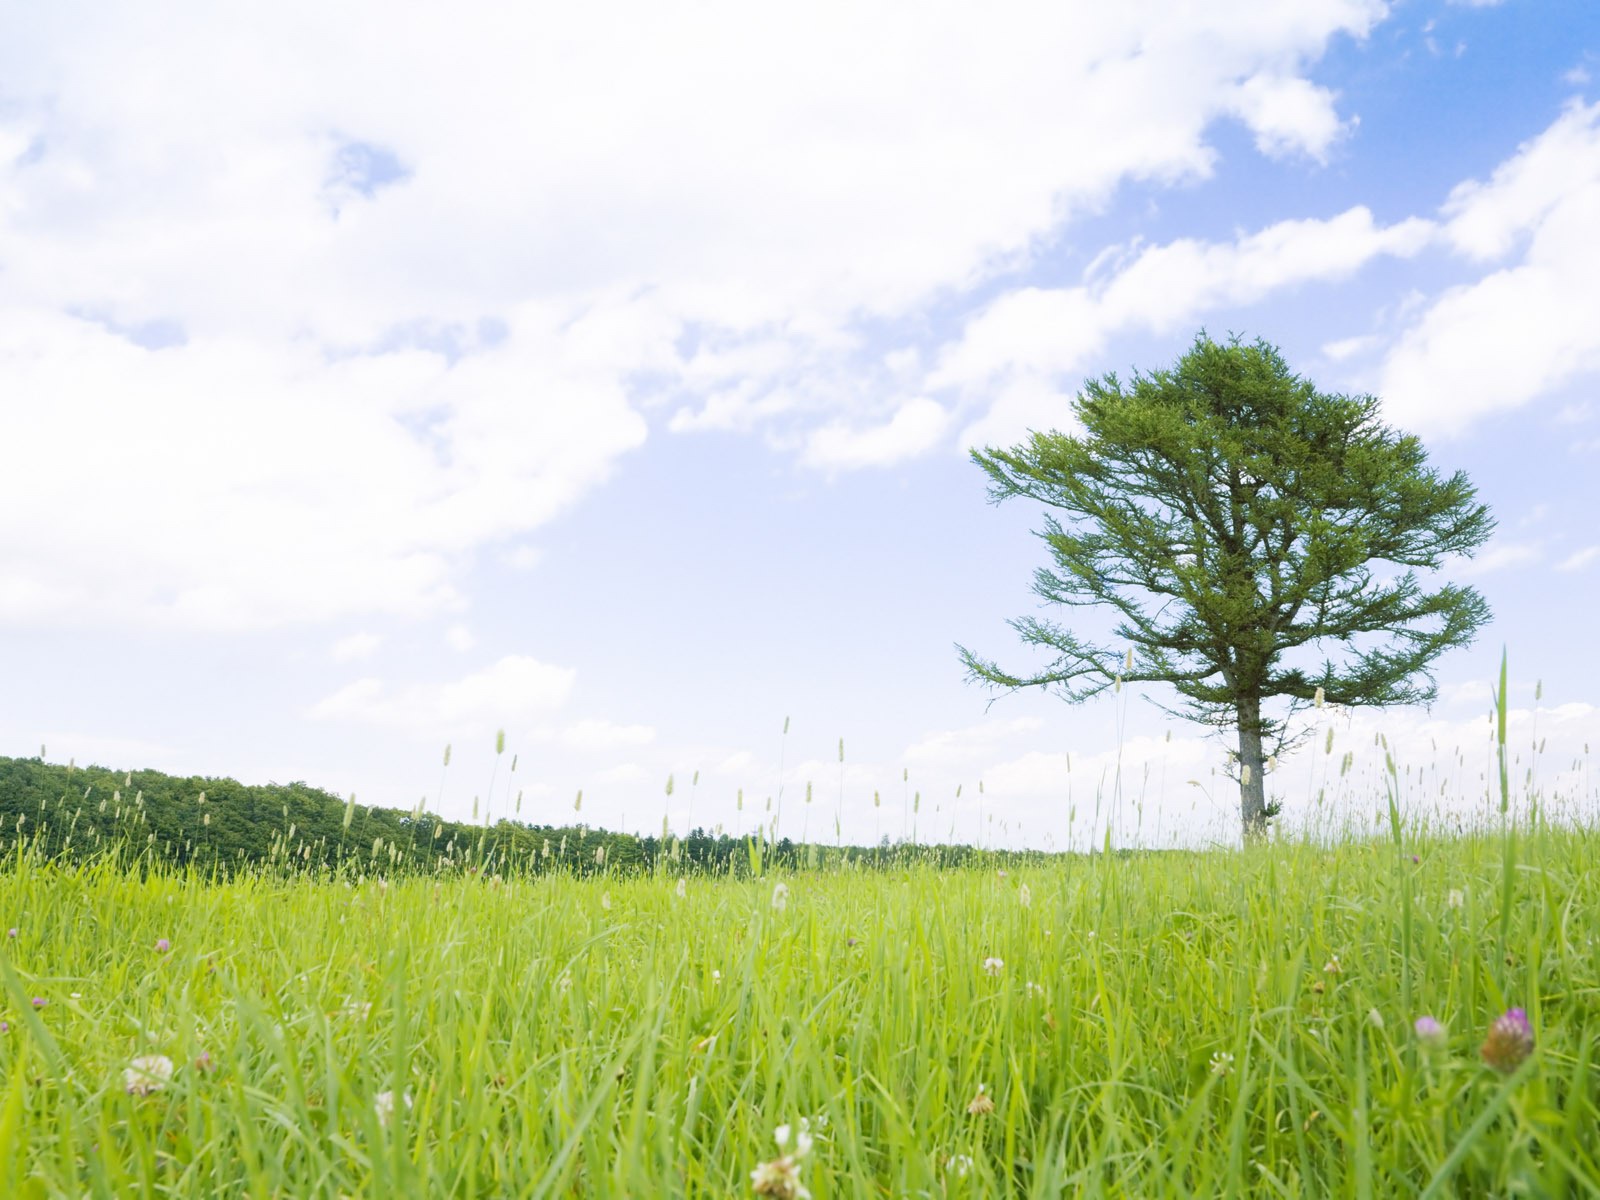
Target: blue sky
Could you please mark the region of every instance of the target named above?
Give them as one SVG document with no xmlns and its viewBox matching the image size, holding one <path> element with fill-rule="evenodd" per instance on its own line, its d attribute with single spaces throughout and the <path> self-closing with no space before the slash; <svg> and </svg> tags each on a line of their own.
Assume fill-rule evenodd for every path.
<svg viewBox="0 0 1600 1200">
<path fill-rule="evenodd" d="M 1564 804 L 1593 799 L 1585 748 L 1600 737 L 1591 607 L 1600 590 L 1600 403 L 1600 14 L 1590 3 L 1412 4 L 1308 0 L 1292 5 L 995 5 L 932 16 L 923 6 L 543 6 L 509 19 L 501 7 L 281 6 L 246 23 L 203 4 L 124 13 L 0 3 L 0 427 L 13 451 L 0 481 L 0 752 L 325 786 L 365 802 L 436 810 L 570 820 L 641 830 L 780 822 L 783 835 L 900 836 L 916 794 L 918 835 L 1044 845 L 1197 842 L 1237 836 L 1222 742 L 1160 713 L 1158 689 L 1073 708 L 1030 694 L 997 699 L 964 683 L 952 643 L 1022 662 L 1005 619 L 1031 611 L 1039 513 L 990 505 L 965 449 L 1071 423 L 1069 400 L 1087 376 L 1170 365 L 1199 329 L 1265 337 L 1325 390 L 1373 392 L 1444 470 L 1466 469 L 1501 522 L 1484 553 L 1445 572 L 1482 589 L 1496 617 L 1475 646 L 1443 658 L 1431 710 L 1319 714 L 1316 747 L 1284 761 L 1268 786 L 1299 824 L 1372 817 L 1380 734 L 1409 766 L 1408 804 L 1479 813 L 1489 680 L 1509 645 L 1518 764 Z M 1356 761 L 1342 781 L 1323 727 Z"/>
</svg>

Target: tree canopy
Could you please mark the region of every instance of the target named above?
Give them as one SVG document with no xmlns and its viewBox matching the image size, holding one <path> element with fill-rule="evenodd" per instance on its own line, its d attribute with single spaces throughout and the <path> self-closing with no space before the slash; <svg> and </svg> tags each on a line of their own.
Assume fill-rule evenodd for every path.
<svg viewBox="0 0 1600 1200">
<path fill-rule="evenodd" d="M 1065 522 L 1047 511 L 1040 531 L 1052 563 L 1036 571 L 1033 589 L 1049 606 L 1104 606 L 1114 614 L 1112 643 L 1032 615 L 1010 622 L 1024 642 L 1054 656 L 1041 671 L 1019 675 L 957 646 L 972 679 L 1002 689 L 1042 686 L 1071 702 L 1084 701 L 1120 681 L 1171 684 L 1184 716 L 1237 730 L 1241 816 L 1247 840 L 1263 833 L 1269 814 L 1263 782 L 1264 742 L 1282 742 L 1295 710 L 1304 704 L 1387 705 L 1430 701 L 1436 693 L 1430 666 L 1446 649 L 1468 644 L 1490 614 L 1478 591 L 1449 583 L 1428 591 L 1419 577 L 1455 555 L 1470 556 L 1490 535 L 1495 523 L 1463 472 L 1444 477 L 1430 468 L 1420 440 L 1383 424 L 1378 398 L 1324 393 L 1291 371 L 1277 349 L 1266 342 L 1214 341 L 1202 333 L 1171 369 L 1089 380 L 1071 406 L 1082 433 L 1036 432 L 1018 447 L 975 450 L 971 457 L 987 474 L 992 503 L 1023 497 L 1065 514 Z"/>
</svg>

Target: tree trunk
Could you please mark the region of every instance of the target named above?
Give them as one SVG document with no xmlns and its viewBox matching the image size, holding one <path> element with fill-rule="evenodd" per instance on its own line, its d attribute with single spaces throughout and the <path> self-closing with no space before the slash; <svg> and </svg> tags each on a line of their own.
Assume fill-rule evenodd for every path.
<svg viewBox="0 0 1600 1200">
<path fill-rule="evenodd" d="M 1264 839 L 1267 831 L 1267 816 L 1265 796 L 1259 696 L 1241 696 L 1237 703 L 1240 774 L 1240 808 L 1244 840 L 1247 844 Z"/>
</svg>

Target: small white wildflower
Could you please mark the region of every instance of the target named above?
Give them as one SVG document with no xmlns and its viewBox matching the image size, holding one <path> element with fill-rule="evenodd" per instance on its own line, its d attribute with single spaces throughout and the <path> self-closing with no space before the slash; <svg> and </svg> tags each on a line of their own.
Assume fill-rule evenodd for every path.
<svg viewBox="0 0 1600 1200">
<path fill-rule="evenodd" d="M 1210 1070 L 1213 1075 L 1220 1077 L 1225 1076 L 1231 1072 L 1235 1057 L 1229 1052 L 1216 1052 L 1210 1058 Z"/>
<path fill-rule="evenodd" d="M 789 890 L 786 884 L 781 881 L 775 884 L 771 899 L 771 905 L 773 909 L 780 912 L 785 910 L 788 902 Z"/>
<path fill-rule="evenodd" d="M 1029 980 L 1025 985 L 1025 991 L 1029 996 L 1036 997 L 1043 997 L 1045 993 L 1045 987 Z"/>
<path fill-rule="evenodd" d="M 386 1127 L 391 1123 L 396 1107 L 396 1100 L 393 1092 L 387 1090 L 378 1094 L 374 1100 L 374 1109 L 380 1124 Z M 412 1099 L 409 1093 L 403 1093 L 400 1099 L 405 1109 L 410 1109 L 412 1105 Z"/>
<path fill-rule="evenodd" d="M 984 959 L 982 963 L 982 967 L 986 974 L 993 976 L 998 976 L 1004 968 L 1004 963 L 1002 959 L 991 956 Z"/>
<path fill-rule="evenodd" d="M 811 1195 L 800 1180 L 801 1160 L 809 1153 L 812 1143 L 808 1120 L 800 1118 L 798 1136 L 789 1124 L 780 1125 L 774 1132 L 774 1138 L 780 1151 L 787 1151 L 792 1135 L 795 1142 L 794 1150 L 768 1162 L 762 1163 L 751 1172 L 751 1186 L 757 1195 L 776 1197 L 780 1200 L 807 1200 Z"/>
<path fill-rule="evenodd" d="M 721 972 L 717 969 L 713 969 L 711 972 L 711 979 L 713 983 L 720 983 L 722 978 Z"/>
<path fill-rule="evenodd" d="M 135 1058 L 124 1072 L 125 1089 L 130 1095 L 145 1096 L 160 1090 L 171 1081 L 175 1066 L 168 1057 L 161 1055 L 152 1055 Z"/>
<path fill-rule="evenodd" d="M 780 1200 L 808 1200 L 811 1194 L 803 1185 L 799 1176 L 800 1164 L 793 1156 L 786 1155 L 762 1164 L 751 1171 L 751 1186 L 756 1195 L 774 1197 Z"/>
<path fill-rule="evenodd" d="M 964 1178 L 970 1171 L 975 1163 L 970 1155 L 952 1155 L 945 1160 L 945 1166 L 947 1173 L 957 1178 Z"/>
<path fill-rule="evenodd" d="M 686 879 L 680 876 L 675 889 L 677 897 L 681 899 L 686 897 L 687 891 Z"/>
<path fill-rule="evenodd" d="M 1447 897 L 1447 904 L 1452 909 L 1459 909 L 1463 907 L 1464 901 L 1464 893 L 1462 889 L 1456 888 L 1449 890 Z"/>
</svg>

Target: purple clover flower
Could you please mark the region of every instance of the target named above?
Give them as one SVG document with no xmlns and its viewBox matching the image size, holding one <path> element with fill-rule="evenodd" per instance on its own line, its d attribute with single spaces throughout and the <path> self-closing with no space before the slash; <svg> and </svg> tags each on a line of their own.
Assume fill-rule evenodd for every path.
<svg viewBox="0 0 1600 1200">
<path fill-rule="evenodd" d="M 170 940 L 164 937 L 162 937 L 156 940 L 155 947 L 156 951 L 160 953 L 167 953 L 170 949 Z"/>
<path fill-rule="evenodd" d="M 1525 1010 L 1518 1006 L 1508 1010 L 1491 1024 L 1480 1052 L 1483 1061 L 1497 1071 L 1508 1074 L 1514 1071 L 1532 1054 L 1534 1047 L 1534 1035 Z"/>
<path fill-rule="evenodd" d="M 1442 1047 L 1447 1039 L 1447 1032 L 1438 1020 L 1429 1014 L 1417 1018 L 1413 1025 L 1417 1039 L 1426 1047 L 1431 1048 Z"/>
<path fill-rule="evenodd" d="M 38 1010 L 44 1008 L 48 1001 L 42 997 L 33 997 L 31 1002 L 34 1009 Z"/>
</svg>

